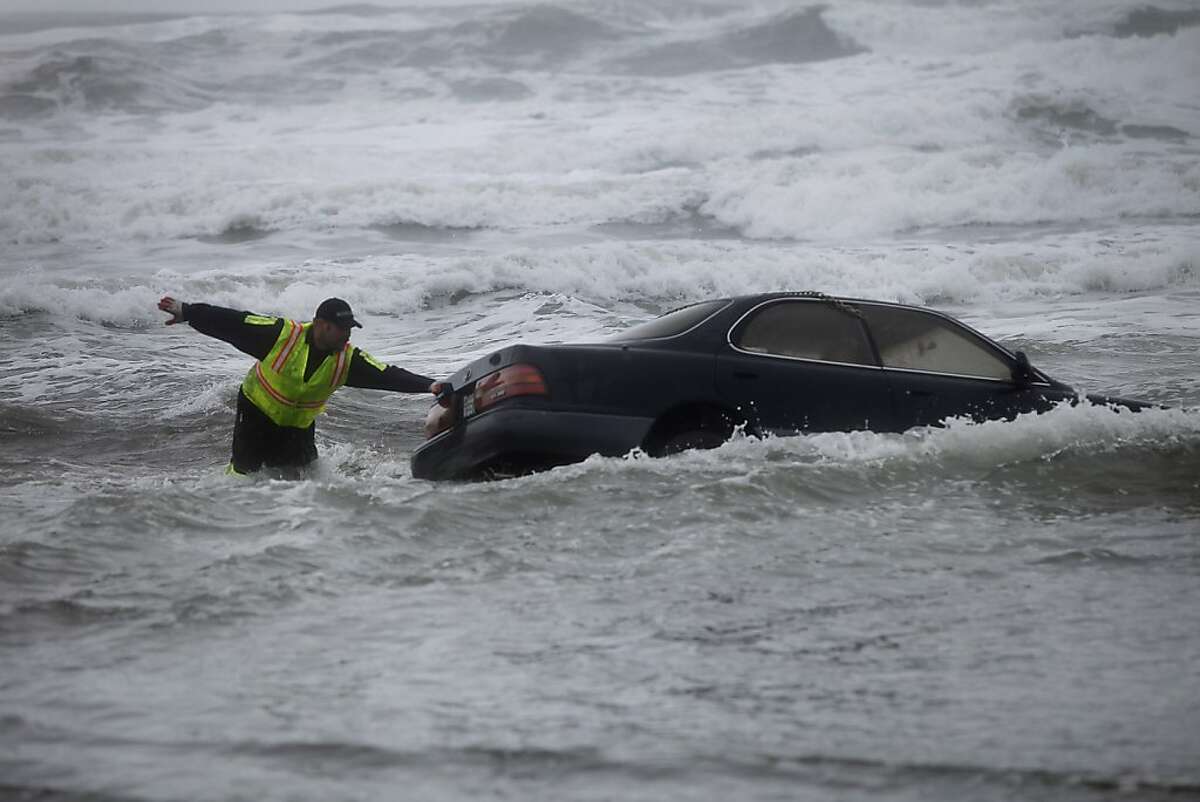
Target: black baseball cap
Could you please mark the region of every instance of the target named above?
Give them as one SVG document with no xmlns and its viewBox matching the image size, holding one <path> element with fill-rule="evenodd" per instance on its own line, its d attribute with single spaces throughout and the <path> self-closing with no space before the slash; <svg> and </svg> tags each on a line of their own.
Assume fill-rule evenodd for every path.
<svg viewBox="0 0 1200 802">
<path fill-rule="evenodd" d="M 347 302 L 339 298 L 330 298 L 323 301 L 317 308 L 314 319 L 322 319 L 333 323 L 344 329 L 348 330 L 353 327 L 361 328 L 362 324 L 355 320 L 352 310 Z"/>
</svg>

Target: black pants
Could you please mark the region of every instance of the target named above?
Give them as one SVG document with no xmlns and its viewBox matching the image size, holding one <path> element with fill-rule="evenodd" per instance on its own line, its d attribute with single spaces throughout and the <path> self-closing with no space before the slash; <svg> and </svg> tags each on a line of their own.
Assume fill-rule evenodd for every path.
<svg viewBox="0 0 1200 802">
<path fill-rule="evenodd" d="M 239 388 L 232 448 L 232 466 L 238 473 L 249 473 L 258 471 L 265 465 L 271 467 L 301 467 L 315 461 L 318 455 L 315 443 L 315 423 L 305 428 L 286 427 L 275 424 L 245 396 Z"/>
</svg>

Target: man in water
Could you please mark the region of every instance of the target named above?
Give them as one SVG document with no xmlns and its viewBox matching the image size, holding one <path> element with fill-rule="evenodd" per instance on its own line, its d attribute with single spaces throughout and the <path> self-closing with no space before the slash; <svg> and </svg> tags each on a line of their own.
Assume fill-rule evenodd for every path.
<svg viewBox="0 0 1200 802">
<path fill-rule="evenodd" d="M 200 332 L 225 341 L 258 360 L 246 375 L 239 390 L 229 473 L 244 474 L 257 471 L 264 465 L 275 467 L 303 467 L 316 459 L 315 421 L 330 396 L 343 385 L 409 393 L 428 392 L 438 395 L 442 389 L 442 383 L 381 362 L 349 343 L 352 328 L 361 327 L 346 301 L 332 297 L 319 304 L 312 322 L 304 323 L 201 303 L 182 303 L 169 296 L 161 299 L 157 308 L 172 315 L 166 325 L 186 322 Z"/>
</svg>

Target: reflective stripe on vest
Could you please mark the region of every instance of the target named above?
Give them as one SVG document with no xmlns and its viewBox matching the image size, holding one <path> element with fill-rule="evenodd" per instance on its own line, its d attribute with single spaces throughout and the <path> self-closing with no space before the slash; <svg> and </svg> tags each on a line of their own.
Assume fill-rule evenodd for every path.
<svg viewBox="0 0 1200 802">
<path fill-rule="evenodd" d="M 337 354 L 334 373 L 329 384 L 336 389 L 339 386 L 344 383 L 350 360 L 349 357 L 349 343 Z"/>
<path fill-rule="evenodd" d="M 304 378 L 310 351 L 308 339 L 312 323 L 302 324 L 288 320 L 285 324 L 270 352 L 250 369 L 242 384 L 242 391 L 252 403 L 278 425 L 301 428 L 307 428 L 324 408 L 329 396 L 347 380 L 353 349 L 348 343 L 336 353 L 326 356 L 308 380 Z"/>
<path fill-rule="evenodd" d="M 325 400 L 311 401 L 301 401 L 289 399 L 271 385 L 270 381 L 264 373 L 261 362 L 255 364 L 254 370 L 263 389 L 277 402 L 286 406 L 304 409 L 321 409 L 325 404 Z"/>
<path fill-rule="evenodd" d="M 288 358 L 291 354 L 303 331 L 303 326 L 289 319 L 288 323 L 290 327 L 287 341 L 285 345 L 281 350 L 272 364 L 272 370 L 276 372 L 281 371 Z"/>
</svg>

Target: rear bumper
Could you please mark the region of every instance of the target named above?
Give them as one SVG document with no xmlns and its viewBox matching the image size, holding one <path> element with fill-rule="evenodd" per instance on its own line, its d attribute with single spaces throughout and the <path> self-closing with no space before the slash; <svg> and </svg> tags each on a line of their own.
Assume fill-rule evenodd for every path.
<svg viewBox="0 0 1200 802">
<path fill-rule="evenodd" d="M 547 466 L 581 461 L 594 454 L 617 456 L 627 453 L 642 443 L 653 422 L 650 418 L 512 407 L 502 407 L 476 416 L 431 439 L 419 447 L 411 457 L 412 475 L 416 478 L 437 480 L 473 477 L 484 469 L 510 460 Z"/>
</svg>

